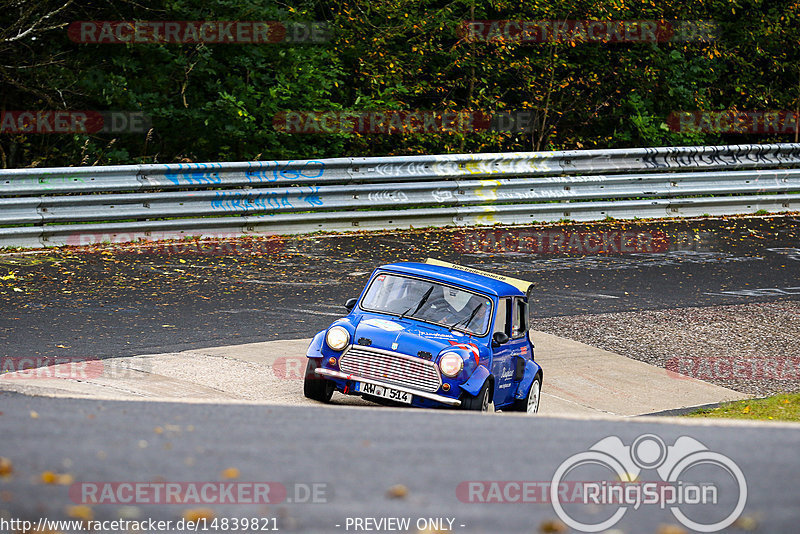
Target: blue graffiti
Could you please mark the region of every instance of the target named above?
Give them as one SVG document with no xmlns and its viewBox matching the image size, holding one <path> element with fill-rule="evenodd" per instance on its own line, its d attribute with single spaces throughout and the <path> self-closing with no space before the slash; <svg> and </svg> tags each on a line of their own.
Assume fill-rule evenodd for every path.
<svg viewBox="0 0 800 534">
<path fill-rule="evenodd" d="M 267 212 L 273 212 L 285 208 L 294 208 L 289 197 L 291 193 L 290 189 L 282 191 L 254 193 L 244 194 L 238 191 L 217 191 L 214 198 L 211 202 L 212 209 L 219 209 L 228 212 L 256 212 L 260 211 Z"/>
<path fill-rule="evenodd" d="M 321 206 L 324 204 L 323 200 L 319 196 L 319 186 L 310 186 L 308 194 L 299 198 L 312 206 Z"/>
<path fill-rule="evenodd" d="M 277 160 L 265 168 L 261 166 L 258 168 L 246 171 L 246 176 L 251 183 L 269 183 L 284 180 L 313 179 L 322 177 L 325 171 L 325 162 L 317 160 L 310 160 L 294 164 L 294 159 L 281 164 Z"/>
<path fill-rule="evenodd" d="M 213 172 L 209 169 L 221 168 L 220 164 L 195 163 L 197 164 L 178 164 L 178 169 L 174 172 L 165 173 L 165 177 L 177 186 L 182 185 L 201 185 L 220 184 L 222 179 L 218 172 Z"/>
</svg>

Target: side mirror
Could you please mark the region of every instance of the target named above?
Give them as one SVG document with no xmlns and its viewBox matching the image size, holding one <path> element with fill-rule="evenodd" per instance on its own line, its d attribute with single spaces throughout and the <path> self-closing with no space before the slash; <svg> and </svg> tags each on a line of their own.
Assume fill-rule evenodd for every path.
<svg viewBox="0 0 800 534">
<path fill-rule="evenodd" d="M 348 312 L 352 310 L 355 306 L 358 300 L 357 298 L 350 298 L 352 299 L 348 299 L 344 305 Z"/>
<path fill-rule="evenodd" d="M 503 332 L 495 332 L 492 337 L 492 345 L 496 347 L 508 342 L 509 340 L 508 335 Z"/>
</svg>

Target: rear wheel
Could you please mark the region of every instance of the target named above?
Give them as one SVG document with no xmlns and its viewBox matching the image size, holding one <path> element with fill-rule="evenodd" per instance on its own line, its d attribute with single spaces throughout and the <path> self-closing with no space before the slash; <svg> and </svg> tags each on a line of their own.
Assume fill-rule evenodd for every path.
<svg viewBox="0 0 800 534">
<path fill-rule="evenodd" d="M 332 382 L 323 378 L 314 372 L 320 365 L 320 359 L 309 358 L 304 379 L 304 395 L 310 399 L 325 403 L 329 402 L 335 389 L 335 384 Z"/>
<path fill-rule="evenodd" d="M 514 411 L 526 412 L 530 414 L 537 414 L 540 401 L 541 387 L 541 378 L 538 374 L 532 383 L 527 396 L 523 399 L 516 400 L 514 404 Z"/>
<path fill-rule="evenodd" d="M 486 380 L 481 389 L 476 396 L 465 395 L 462 399 L 462 408 L 466 410 L 486 412 L 489 411 L 489 400 L 490 396 L 489 387 L 490 381 Z"/>
</svg>

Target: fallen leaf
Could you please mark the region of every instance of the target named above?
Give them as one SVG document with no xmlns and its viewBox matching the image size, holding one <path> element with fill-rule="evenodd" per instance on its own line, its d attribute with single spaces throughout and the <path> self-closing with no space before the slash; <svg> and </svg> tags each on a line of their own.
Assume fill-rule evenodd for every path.
<svg viewBox="0 0 800 534">
<path fill-rule="evenodd" d="M 409 491 L 405 485 L 401 484 L 397 484 L 390 487 L 387 492 L 387 497 L 395 499 L 403 499 L 408 495 Z"/>
<path fill-rule="evenodd" d="M 94 517 L 92 509 L 88 506 L 84 505 L 66 506 L 66 512 L 69 517 L 76 519 L 80 519 L 86 521 L 92 521 Z"/>
<path fill-rule="evenodd" d="M 206 508 L 198 508 L 194 509 L 190 509 L 183 512 L 183 518 L 187 521 L 196 522 L 202 519 L 208 520 L 213 519 L 215 515 L 212 509 Z"/>
<path fill-rule="evenodd" d="M 30 417 L 34 419 L 38 419 L 39 417 L 39 416 L 38 412 L 34 411 L 30 411 Z"/>
<path fill-rule="evenodd" d="M 4 457 L 0 457 L 0 476 L 10 476 L 13 472 L 13 465 L 10 459 Z"/>
<path fill-rule="evenodd" d="M 557 520 L 544 520 L 539 526 L 539 531 L 546 534 L 555 533 L 560 533 L 567 532 L 568 528 L 567 528 L 566 524 L 561 521 Z"/>
<path fill-rule="evenodd" d="M 657 534 L 688 534 L 688 531 L 684 528 L 680 526 L 672 524 L 662 524 L 658 527 Z"/>
<path fill-rule="evenodd" d="M 69 485 L 74 482 L 74 478 L 71 474 L 65 473 L 66 474 L 61 474 L 50 471 L 43 471 L 40 476 L 41 481 L 46 484 L 63 485 Z"/>
<path fill-rule="evenodd" d="M 226 469 L 222 471 L 221 476 L 224 479 L 235 479 L 239 478 L 240 474 L 240 471 L 236 468 L 232 467 Z"/>
<path fill-rule="evenodd" d="M 755 530 L 757 526 L 757 521 L 754 517 L 750 516 L 741 516 L 734 521 L 733 526 L 743 530 L 750 531 Z"/>
</svg>

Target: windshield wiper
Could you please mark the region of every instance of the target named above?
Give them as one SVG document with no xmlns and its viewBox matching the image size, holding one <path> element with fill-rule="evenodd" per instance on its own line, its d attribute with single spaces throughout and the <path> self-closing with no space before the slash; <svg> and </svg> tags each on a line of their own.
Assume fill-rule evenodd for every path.
<svg viewBox="0 0 800 534">
<path fill-rule="evenodd" d="M 412 306 L 400 315 L 401 319 L 405 317 L 412 308 L 415 310 L 409 315 L 413 316 L 424 304 L 427 300 L 431 294 L 434 288 L 433 284 L 426 292 L 416 306 L 416 307 Z"/>
<path fill-rule="evenodd" d="M 460 324 L 464 323 L 465 327 L 469 327 L 468 326 L 479 310 L 483 305 L 483 303 L 479 303 L 472 311 L 470 315 L 466 319 L 455 323 L 448 328 L 451 333 L 453 329 Z"/>
</svg>

